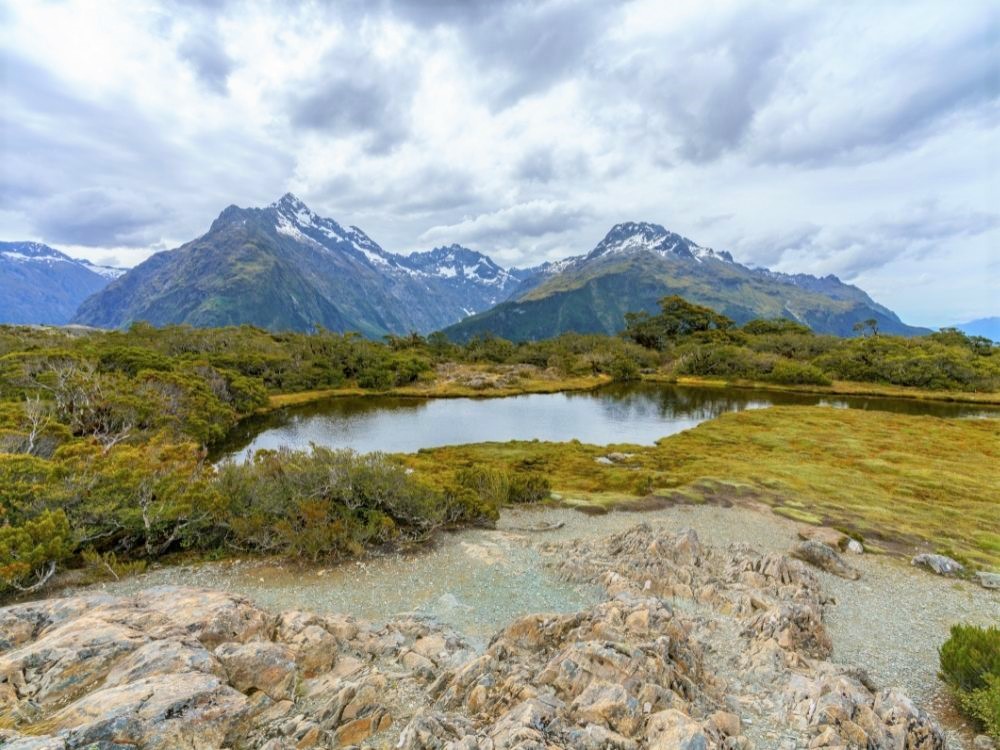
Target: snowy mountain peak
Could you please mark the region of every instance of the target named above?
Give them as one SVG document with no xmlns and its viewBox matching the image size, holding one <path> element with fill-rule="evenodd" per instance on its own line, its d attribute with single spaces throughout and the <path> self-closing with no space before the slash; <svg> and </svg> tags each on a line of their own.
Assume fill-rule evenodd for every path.
<svg viewBox="0 0 1000 750">
<path fill-rule="evenodd" d="M 345 228 L 334 220 L 320 216 L 292 193 L 287 193 L 269 206 L 264 212 L 273 218 L 275 231 L 315 250 L 330 252 L 346 251 L 371 266 L 388 267 L 397 265 L 393 256 L 385 251 L 359 228 L 354 226 Z"/>
<path fill-rule="evenodd" d="M 486 255 L 457 244 L 439 247 L 429 251 L 414 252 L 402 260 L 410 268 L 422 274 L 449 279 L 461 279 L 482 285 L 505 288 L 514 280 L 510 273 L 498 265 Z"/>
<path fill-rule="evenodd" d="M 296 211 L 302 209 L 309 211 L 308 207 L 297 196 L 290 192 L 287 192 L 278 200 L 272 203 L 270 207 L 287 210 Z"/>
<path fill-rule="evenodd" d="M 600 243 L 586 256 L 587 260 L 618 254 L 631 254 L 644 251 L 690 259 L 700 262 L 708 258 L 732 263 L 732 256 L 727 252 L 716 252 L 709 248 L 701 247 L 692 241 L 657 224 L 648 222 L 624 222 L 614 226 Z"/>
<path fill-rule="evenodd" d="M 30 261 L 75 262 L 72 258 L 57 250 L 41 243 L 30 242 L 0 242 L 0 255 L 14 261 L 26 262 Z"/>
</svg>

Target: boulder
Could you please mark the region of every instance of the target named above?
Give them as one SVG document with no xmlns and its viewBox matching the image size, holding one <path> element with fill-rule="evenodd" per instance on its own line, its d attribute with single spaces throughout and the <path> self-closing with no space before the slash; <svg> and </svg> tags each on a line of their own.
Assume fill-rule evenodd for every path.
<svg viewBox="0 0 1000 750">
<path fill-rule="evenodd" d="M 937 554 L 921 553 L 912 558 L 911 564 L 915 566 L 922 567 L 940 576 L 953 577 L 962 574 L 965 570 L 964 566 L 952 558 L 942 555 Z"/>
<path fill-rule="evenodd" d="M 684 713 L 674 709 L 669 709 L 651 715 L 647 723 L 645 734 L 648 750 L 705 750 L 718 746 L 709 737 L 701 724 Z"/>
<path fill-rule="evenodd" d="M 33 705 L 43 708 L 64 704 L 80 696 L 102 682 L 118 659 L 134 651 L 147 642 L 142 632 L 125 624 L 110 622 L 90 615 L 66 620 L 43 631 L 43 635 L 34 641 L 0 656 L 0 678 L 14 687 L 14 695 L 7 693 L 7 700 L 30 700 Z M 0 711 L 10 710 L 14 707 L 0 704 Z"/>
<path fill-rule="evenodd" d="M 976 579 L 981 586 L 988 589 L 1000 589 L 1000 572 L 990 572 L 980 571 L 975 574 Z"/>
<path fill-rule="evenodd" d="M 293 652 L 288 646 L 269 642 L 254 641 L 247 643 L 224 643 L 215 650 L 215 655 L 222 664 L 232 686 L 244 693 L 258 689 L 274 701 L 290 698 L 293 693 L 296 677 L 296 666 Z"/>
<path fill-rule="evenodd" d="M 223 683 L 217 676 L 198 673 L 157 675 L 128 684 L 92 692 L 55 714 L 50 723 L 56 733 L 65 736 L 72 747 L 82 747 L 94 744 L 99 747 L 116 747 L 131 744 L 150 750 L 171 750 L 178 747 L 215 748 L 224 746 L 229 736 L 244 718 L 248 704 L 245 696 Z"/>
<path fill-rule="evenodd" d="M 795 546 L 790 554 L 796 558 L 834 575 L 850 580 L 857 580 L 860 576 L 860 572 L 847 563 L 835 549 L 823 543 L 816 541 L 805 541 Z"/>
<path fill-rule="evenodd" d="M 844 533 L 830 527 L 824 526 L 801 526 L 797 528 L 797 535 L 800 540 L 805 541 L 815 541 L 821 543 L 838 550 L 844 550 L 850 538 Z"/>
<path fill-rule="evenodd" d="M 136 607 L 164 613 L 186 632 L 201 641 L 207 648 L 212 649 L 222 643 L 234 641 L 239 642 L 266 638 L 273 628 L 273 618 L 244 597 L 226 592 L 170 586 L 160 586 L 144 590 L 135 597 Z"/>
</svg>

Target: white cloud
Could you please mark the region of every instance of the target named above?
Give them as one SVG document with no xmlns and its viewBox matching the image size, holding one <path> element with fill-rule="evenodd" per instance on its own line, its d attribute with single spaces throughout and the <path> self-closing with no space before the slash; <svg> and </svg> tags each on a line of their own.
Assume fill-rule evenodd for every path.
<svg viewBox="0 0 1000 750">
<path fill-rule="evenodd" d="M 357 224 L 390 250 L 461 241 L 520 266 L 590 250 L 618 220 L 649 219 L 746 260 L 791 270 L 848 275 L 913 323 L 1000 313 L 983 269 L 997 253 L 995 153 L 998 133 L 998 10 L 994 2 L 831 5 L 817 0 L 786 6 L 753 2 L 460 2 L 210 3 L 0 0 L 0 237 L 37 239 L 128 262 L 202 233 L 226 204 L 263 205 L 289 189 L 340 222 Z"/>
</svg>

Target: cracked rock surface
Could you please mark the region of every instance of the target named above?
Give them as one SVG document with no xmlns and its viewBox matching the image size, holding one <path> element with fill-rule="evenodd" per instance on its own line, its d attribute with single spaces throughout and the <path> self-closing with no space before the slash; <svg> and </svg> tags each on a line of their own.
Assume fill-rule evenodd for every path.
<svg viewBox="0 0 1000 750">
<path fill-rule="evenodd" d="M 875 684 L 862 669 L 834 663 L 823 613 L 831 602 L 812 569 L 798 559 L 740 544 L 711 548 L 689 529 L 678 533 L 642 523 L 604 537 L 537 544 L 551 571 L 567 582 L 592 585 L 605 592 L 602 601 L 574 612 L 529 614 L 510 621 L 482 649 L 441 623 L 416 616 L 398 616 L 378 625 L 345 615 L 289 611 L 271 614 L 237 593 L 165 585 L 126 595 L 92 594 L 44 600 L 0 608 L 0 727 L 0 746 L 14 750 L 84 748 L 400 748 L 404 750 L 628 750 L 680 748 L 945 748 L 944 735 L 922 709 L 898 690 Z"/>
</svg>

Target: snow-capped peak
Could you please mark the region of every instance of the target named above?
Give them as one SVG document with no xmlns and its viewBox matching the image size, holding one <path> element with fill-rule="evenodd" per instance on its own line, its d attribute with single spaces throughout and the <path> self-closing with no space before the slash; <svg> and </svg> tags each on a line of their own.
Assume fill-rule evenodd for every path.
<svg viewBox="0 0 1000 750">
<path fill-rule="evenodd" d="M 124 274 L 126 270 L 96 265 L 87 260 L 75 259 L 53 248 L 39 242 L 0 242 L 0 257 L 12 262 L 42 264 L 50 266 L 57 263 L 63 263 L 81 266 L 92 272 L 110 279 L 114 279 Z"/>
<path fill-rule="evenodd" d="M 499 266 L 486 255 L 457 244 L 453 244 L 422 252 L 414 252 L 402 260 L 408 267 L 423 275 L 449 279 L 458 278 L 481 285 L 504 288 L 514 279 L 506 270 Z"/>
<path fill-rule="evenodd" d="M 665 255 L 671 255 L 695 260 L 699 262 L 710 259 L 732 262 L 732 258 L 728 252 L 717 252 L 709 248 L 701 247 L 692 241 L 657 224 L 646 222 L 624 222 L 614 226 L 600 243 L 586 256 L 588 260 L 600 257 L 621 254 L 631 254 L 644 251 Z"/>
<path fill-rule="evenodd" d="M 394 259 L 360 229 L 354 226 L 345 228 L 332 219 L 322 217 L 313 211 L 302 201 L 292 193 L 287 193 L 268 207 L 274 214 L 276 231 L 301 243 L 329 251 L 346 249 L 362 256 L 371 265 L 386 267 L 396 265 Z"/>
</svg>

